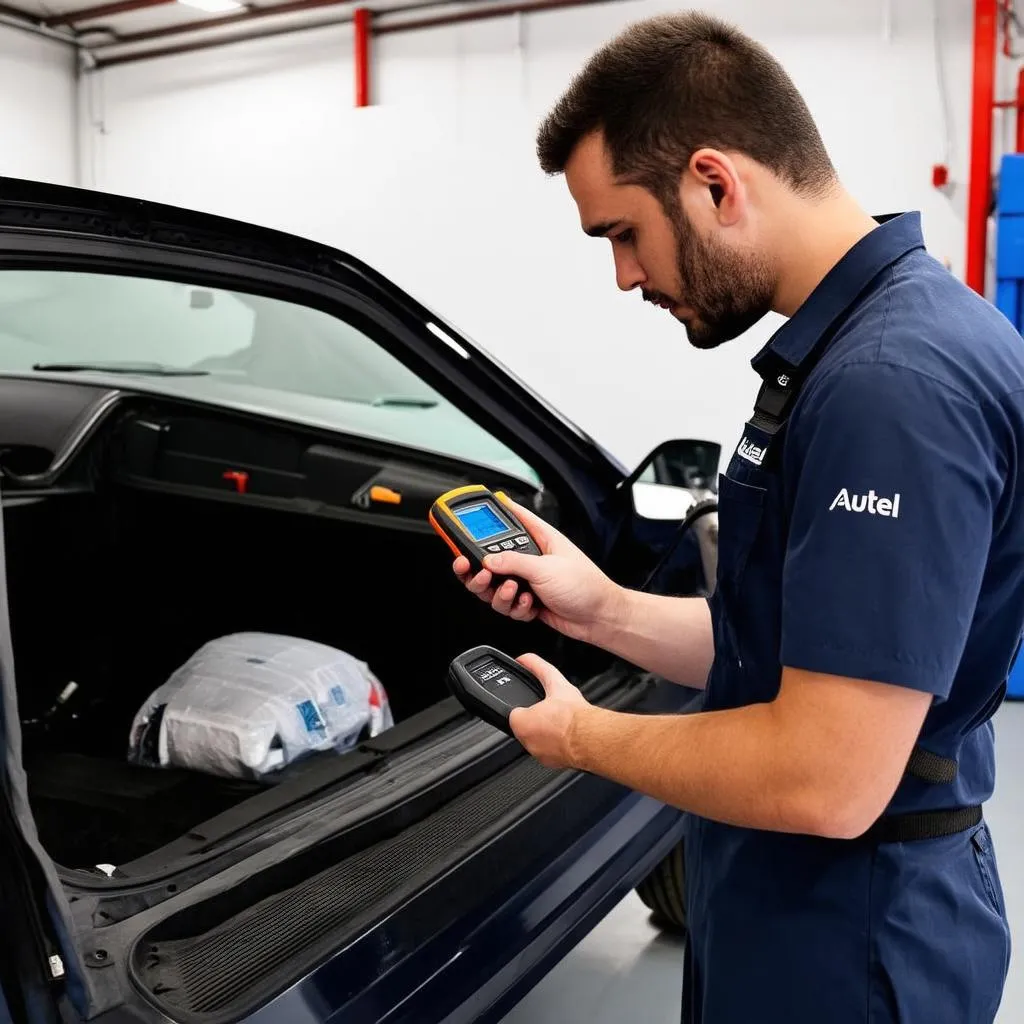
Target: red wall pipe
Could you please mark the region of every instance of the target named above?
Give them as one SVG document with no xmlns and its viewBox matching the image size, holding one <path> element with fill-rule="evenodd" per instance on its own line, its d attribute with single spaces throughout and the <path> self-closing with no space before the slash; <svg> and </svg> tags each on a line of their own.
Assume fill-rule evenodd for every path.
<svg viewBox="0 0 1024 1024">
<path fill-rule="evenodd" d="M 1024 65 L 1022 65 L 1018 73 L 1016 100 L 1016 132 L 1015 151 L 1018 153 L 1024 153 Z"/>
<path fill-rule="evenodd" d="M 992 195 L 991 190 L 995 72 L 997 48 L 997 0 L 975 0 L 973 82 L 971 149 L 967 223 L 966 283 L 976 291 L 984 295 L 987 224 Z"/>
<path fill-rule="evenodd" d="M 355 10 L 353 15 L 354 29 L 355 104 L 358 108 L 369 106 L 370 84 L 369 77 L 370 11 L 366 8 L 360 7 Z"/>
</svg>

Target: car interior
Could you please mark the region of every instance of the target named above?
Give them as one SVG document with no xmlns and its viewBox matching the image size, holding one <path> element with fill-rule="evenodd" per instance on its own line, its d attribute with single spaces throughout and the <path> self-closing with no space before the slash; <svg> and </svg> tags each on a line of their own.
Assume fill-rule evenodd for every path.
<svg viewBox="0 0 1024 1024">
<path fill-rule="evenodd" d="M 240 631 L 256 631 L 317 641 L 364 660 L 385 688 L 396 725 L 449 697 L 444 677 L 451 658 L 477 643 L 545 651 L 550 632 L 502 619 L 464 591 L 447 567 L 452 555 L 427 525 L 426 512 L 433 497 L 483 471 L 438 460 L 400 460 L 383 448 L 350 449 L 295 431 L 226 415 L 197 413 L 183 405 L 148 402 L 110 414 L 55 481 L 27 486 L 48 455 L 10 444 L 1 458 L 8 478 L 4 515 L 12 636 L 30 801 L 42 843 L 54 860 L 66 868 L 109 871 L 162 848 L 202 822 L 286 778 L 293 764 L 265 779 L 224 778 L 177 768 L 155 768 L 128 762 L 126 755 L 131 722 L 144 700 L 205 642 Z M 402 504 L 360 508 L 350 500 L 364 482 L 378 479 L 403 494 Z M 494 476 L 491 482 L 525 501 L 536 491 L 522 481 Z M 452 579 L 439 593 L 436 580 Z"/>
</svg>

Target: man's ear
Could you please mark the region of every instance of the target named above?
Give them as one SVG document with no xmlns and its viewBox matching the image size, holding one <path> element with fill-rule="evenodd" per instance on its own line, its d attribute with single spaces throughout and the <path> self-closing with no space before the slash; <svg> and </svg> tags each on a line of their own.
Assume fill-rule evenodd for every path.
<svg viewBox="0 0 1024 1024">
<path fill-rule="evenodd" d="M 703 200 L 714 213 L 715 218 L 723 225 L 733 224 L 740 218 L 746 201 L 746 192 L 737 167 L 731 158 L 719 150 L 706 147 L 693 152 L 688 165 L 691 199 Z"/>
</svg>

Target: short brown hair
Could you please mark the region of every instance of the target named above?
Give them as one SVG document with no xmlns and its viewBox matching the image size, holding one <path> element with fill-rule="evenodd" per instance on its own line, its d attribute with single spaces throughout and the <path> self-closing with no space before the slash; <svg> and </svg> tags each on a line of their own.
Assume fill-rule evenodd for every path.
<svg viewBox="0 0 1024 1024">
<path fill-rule="evenodd" d="M 562 173 L 580 139 L 596 130 L 602 131 L 616 176 L 644 185 L 666 202 L 677 193 L 679 179 L 694 151 L 705 146 L 741 152 L 771 170 L 800 194 L 822 194 L 835 180 L 835 172 L 808 107 L 783 67 L 766 49 L 731 25 L 698 11 L 652 17 L 630 26 L 593 55 L 542 124 L 536 141 L 539 161 L 546 174 Z"/>
</svg>

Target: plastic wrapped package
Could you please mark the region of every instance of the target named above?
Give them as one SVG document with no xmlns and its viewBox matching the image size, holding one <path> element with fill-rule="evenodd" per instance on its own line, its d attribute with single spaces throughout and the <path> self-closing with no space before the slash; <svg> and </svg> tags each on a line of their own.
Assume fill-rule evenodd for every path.
<svg viewBox="0 0 1024 1024">
<path fill-rule="evenodd" d="M 394 725 L 386 691 L 365 663 L 344 652 L 309 640 L 256 632 L 231 634 L 208 642 L 151 695 L 132 721 L 128 759 L 137 764 L 180 767 L 223 777 L 272 780 L 276 771 L 310 754 L 328 751 L 345 752 L 366 736 L 375 736 Z"/>
</svg>

